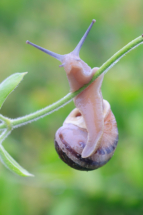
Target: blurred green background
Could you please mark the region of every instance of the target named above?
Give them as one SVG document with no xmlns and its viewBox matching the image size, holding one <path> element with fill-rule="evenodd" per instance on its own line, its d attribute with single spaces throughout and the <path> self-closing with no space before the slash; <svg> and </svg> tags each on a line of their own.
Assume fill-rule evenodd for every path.
<svg viewBox="0 0 143 215">
<path fill-rule="evenodd" d="M 63 108 L 44 118 L 30 124 L 14 130 L 10 136 L 5 140 L 4 145 L 11 155 L 25 168 L 35 175 L 35 178 L 24 178 L 16 176 L 0 164 L 0 214 L 11 215 L 75 215 L 84 214 L 106 215 L 115 214 L 119 215 L 130 214 L 143 214 L 143 93 L 143 46 L 140 46 L 125 57 L 113 68 L 105 75 L 102 87 L 103 96 L 111 105 L 112 110 L 117 120 L 119 132 L 119 141 L 116 152 L 110 162 L 100 169 L 90 172 L 82 172 L 74 170 L 69 167 L 60 160 L 54 149 L 54 134 L 69 113 L 74 107 L 73 102 Z M 117 51 L 129 42 L 143 33 L 143 0 L 122 0 L 118 1 L 112 0 L 80 0 L 76 1 L 54 0 L 0 0 L 0 82 L 10 75 L 16 72 L 28 72 L 23 81 L 9 97 L 3 106 L 1 113 L 12 118 L 15 118 L 33 112 L 50 104 L 61 98 L 69 92 L 68 82 L 63 68 L 58 68 L 60 62 L 26 44 L 25 41 L 29 40 L 34 43 L 58 53 L 63 54 L 68 53 L 74 49 L 93 18 L 97 20 L 80 52 L 80 57 L 92 67 L 100 66 Z"/>
</svg>

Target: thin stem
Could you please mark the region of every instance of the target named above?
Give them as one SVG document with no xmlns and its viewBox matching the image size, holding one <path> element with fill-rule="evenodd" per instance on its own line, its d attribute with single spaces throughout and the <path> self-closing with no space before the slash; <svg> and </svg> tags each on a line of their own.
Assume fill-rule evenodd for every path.
<svg viewBox="0 0 143 215">
<path fill-rule="evenodd" d="M 66 96 L 53 104 L 42 109 L 31 114 L 15 119 L 11 120 L 12 127 L 15 128 L 37 120 L 40 118 L 45 116 L 57 110 L 62 107 L 68 103 L 78 94 L 82 91 L 94 81 L 100 74 L 105 73 L 112 67 L 126 54 L 130 51 L 138 46 L 143 43 L 143 36 L 139 36 L 139 37 L 135 39 L 129 43 L 116 53 L 108 60 L 104 63 L 94 75 L 91 81 L 78 90 L 76 92 L 67 94 Z M 0 130 L 2 130 L 6 128 L 6 125 L 4 124 L 0 124 Z"/>
<path fill-rule="evenodd" d="M 5 129 L 0 136 L 0 146 L 2 143 L 11 132 L 11 130 L 7 129 Z"/>
<path fill-rule="evenodd" d="M 9 118 L 5 117 L 4 116 L 0 114 L 0 120 L 4 123 L 1 125 L 5 125 L 6 127 L 3 131 L 0 136 L 0 146 L 2 143 L 11 132 L 12 131 L 12 127 L 11 120 Z"/>
<path fill-rule="evenodd" d="M 0 120 L 2 121 L 1 125 L 5 125 L 7 129 L 8 130 L 10 130 L 8 131 L 12 130 L 13 127 L 10 119 L 6 117 L 4 117 L 4 116 L 0 114 Z"/>
</svg>

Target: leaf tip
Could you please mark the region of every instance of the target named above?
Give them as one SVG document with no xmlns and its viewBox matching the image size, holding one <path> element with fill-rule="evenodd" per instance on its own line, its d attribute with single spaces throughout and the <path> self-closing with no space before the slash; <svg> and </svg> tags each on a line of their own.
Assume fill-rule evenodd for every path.
<svg viewBox="0 0 143 215">
<path fill-rule="evenodd" d="M 23 74 L 24 77 L 28 72 L 25 72 L 21 74 Z"/>
<path fill-rule="evenodd" d="M 34 177 L 36 176 L 28 172 L 27 175 L 23 175 L 26 177 Z"/>
</svg>

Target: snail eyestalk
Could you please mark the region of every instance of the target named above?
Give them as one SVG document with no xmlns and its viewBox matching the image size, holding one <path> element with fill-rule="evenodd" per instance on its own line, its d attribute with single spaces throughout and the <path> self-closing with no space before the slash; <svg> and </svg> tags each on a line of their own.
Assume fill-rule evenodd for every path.
<svg viewBox="0 0 143 215">
<path fill-rule="evenodd" d="M 74 55 L 79 56 L 79 53 L 82 46 L 85 40 L 91 29 L 93 25 L 96 21 L 97 20 L 93 19 L 90 25 L 85 33 L 76 47 L 72 52 Z"/>
<path fill-rule="evenodd" d="M 63 61 L 64 57 L 64 55 L 62 55 L 58 54 L 46 49 L 39 46 L 27 40 L 26 43 L 27 44 L 28 44 L 42 51 L 43 52 L 44 52 L 49 55 L 55 58 L 61 62 Z"/>
</svg>

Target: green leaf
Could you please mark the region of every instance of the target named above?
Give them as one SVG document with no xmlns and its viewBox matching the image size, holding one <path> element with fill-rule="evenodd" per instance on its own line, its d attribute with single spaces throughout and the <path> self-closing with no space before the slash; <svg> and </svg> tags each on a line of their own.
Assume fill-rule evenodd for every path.
<svg viewBox="0 0 143 215">
<path fill-rule="evenodd" d="M 26 73 L 27 75 L 27 72 L 23 73 L 16 73 L 10 76 L 3 81 L 0 85 L 0 108 L 1 108 L 8 95 L 14 90 L 21 81 L 23 78 Z"/>
<path fill-rule="evenodd" d="M 4 148 L 1 144 L 0 149 L 0 159 L 5 166 L 12 171 L 17 174 L 21 176 L 26 176 L 24 177 L 31 176 L 35 176 L 31 174 L 17 163 L 9 154 Z"/>
</svg>

